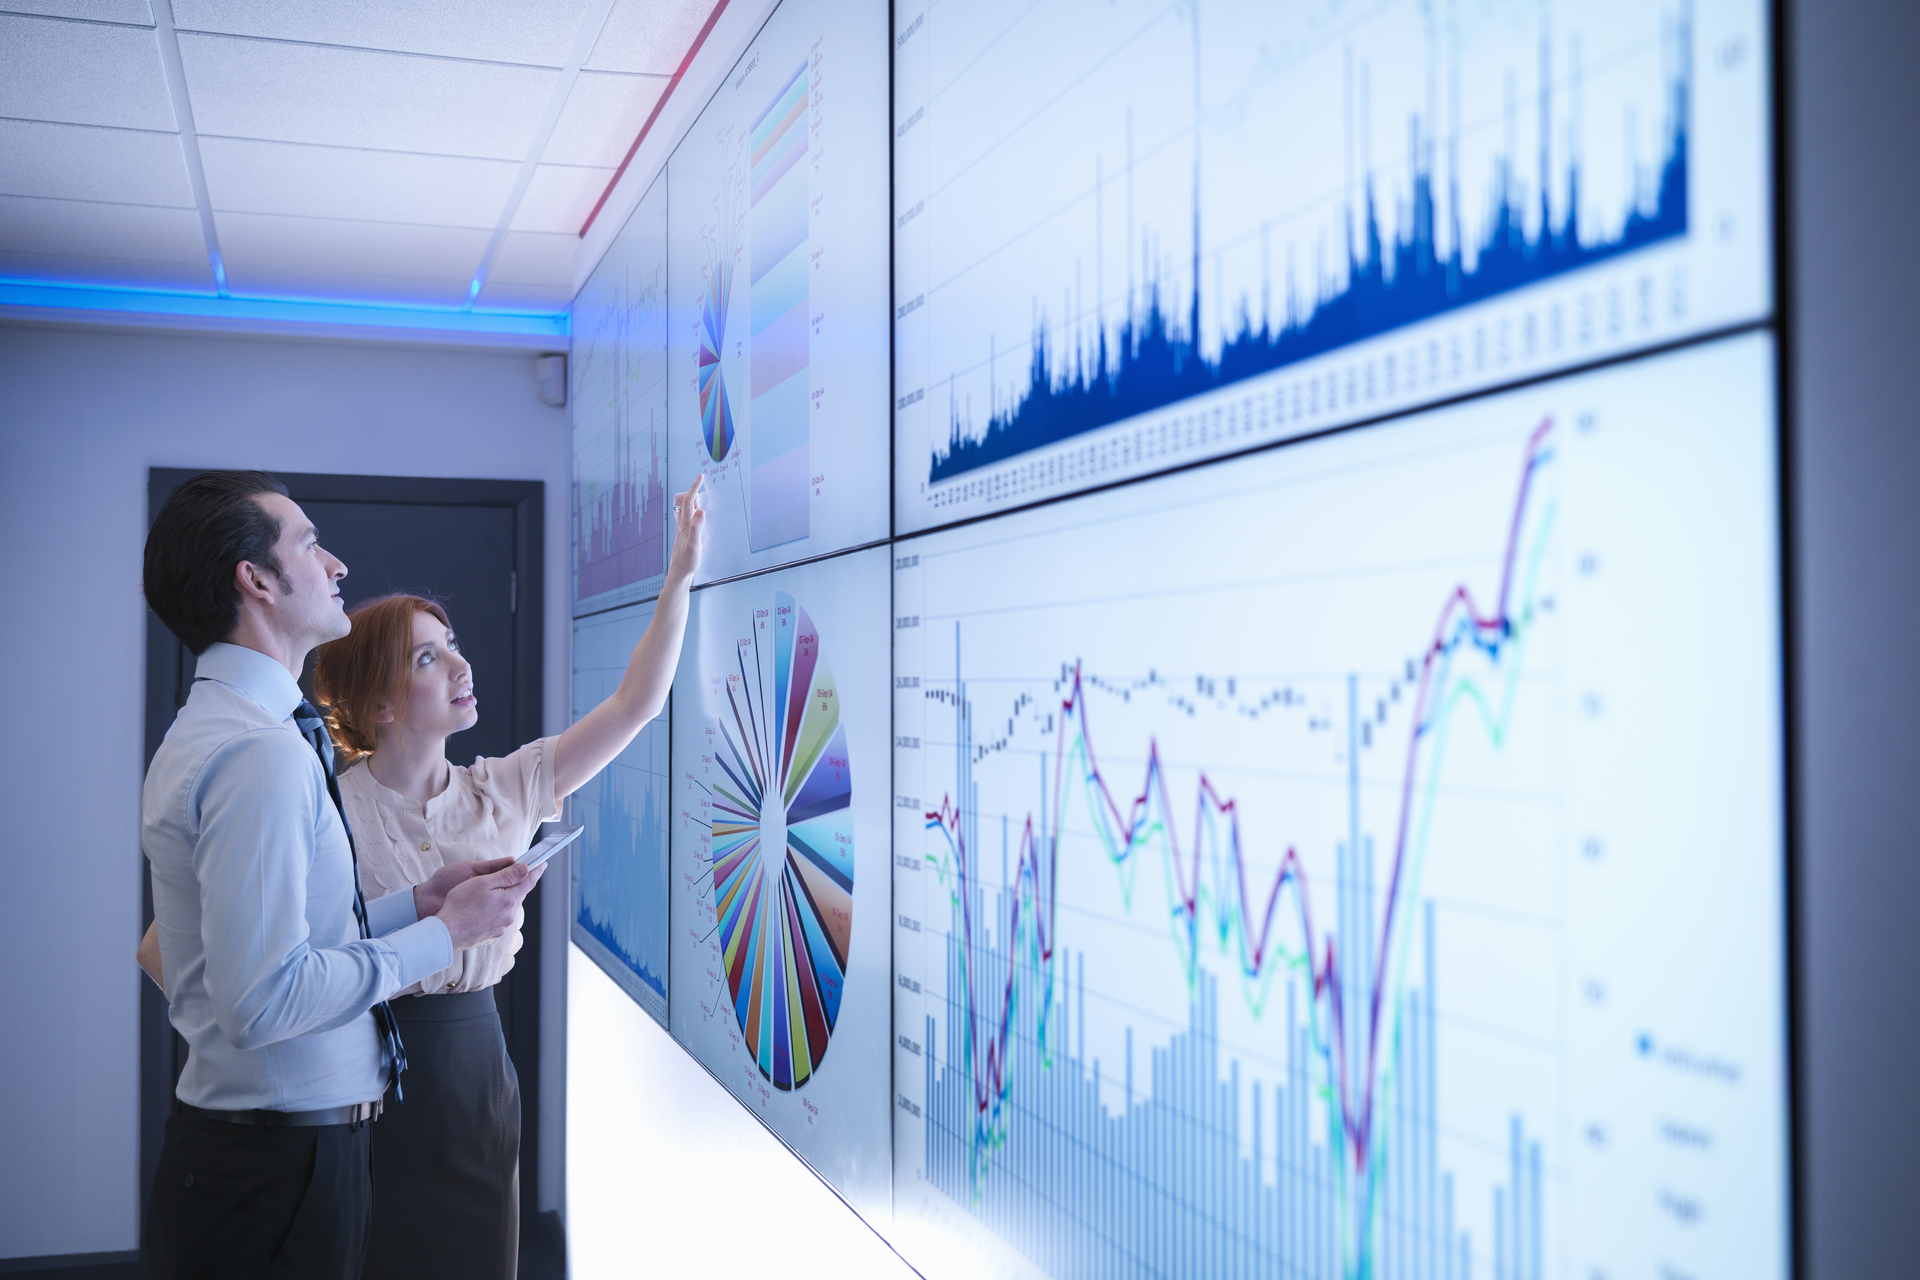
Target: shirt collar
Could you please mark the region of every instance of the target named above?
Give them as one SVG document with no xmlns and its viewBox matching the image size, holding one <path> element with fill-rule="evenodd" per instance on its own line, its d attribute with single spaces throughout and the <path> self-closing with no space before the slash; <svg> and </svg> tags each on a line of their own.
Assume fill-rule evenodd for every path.
<svg viewBox="0 0 1920 1280">
<path fill-rule="evenodd" d="M 214 680 L 236 689 L 257 703 L 275 720 L 284 720 L 290 717 L 304 697 L 294 677 L 276 660 L 256 650 L 225 642 L 216 642 L 208 647 L 198 658 L 194 677 Z"/>
</svg>

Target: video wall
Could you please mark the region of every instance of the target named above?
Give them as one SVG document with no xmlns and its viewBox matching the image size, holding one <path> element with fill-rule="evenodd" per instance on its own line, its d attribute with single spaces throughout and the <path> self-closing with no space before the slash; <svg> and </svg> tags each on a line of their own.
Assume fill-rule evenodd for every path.
<svg viewBox="0 0 1920 1280">
<path fill-rule="evenodd" d="M 573 362 L 576 716 L 610 692 L 665 580 L 669 495 L 700 474 L 713 516 L 669 710 L 575 800 L 574 941 L 926 1276 L 1302 1276 L 1602 1280 L 1639 1276 L 1785 1277 L 1791 1256 L 1778 420 L 1771 205 L 1769 13 L 1758 0 L 1546 0 L 1521 6 L 1391 0 L 1372 5 L 1046 0 L 952 6 L 783 0 L 698 117 L 575 302 Z"/>
</svg>

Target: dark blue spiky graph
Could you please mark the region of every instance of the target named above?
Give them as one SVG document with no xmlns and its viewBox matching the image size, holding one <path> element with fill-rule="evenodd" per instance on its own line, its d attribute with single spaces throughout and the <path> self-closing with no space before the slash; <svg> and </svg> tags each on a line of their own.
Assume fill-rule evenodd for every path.
<svg viewBox="0 0 1920 1280">
<path fill-rule="evenodd" d="M 1164 309 L 1159 283 L 1148 284 L 1140 311 L 1128 316 L 1111 343 L 1104 327 L 1063 362 L 1050 354 L 1042 320 L 1033 340 L 1028 385 L 990 415 L 984 433 L 975 433 L 952 404 L 948 445 L 932 459 L 928 481 L 941 482 L 1196 396 L 1686 234 L 1688 229 L 1688 133 L 1691 53 L 1690 22 L 1684 9 L 1675 26 L 1663 155 L 1653 184 L 1637 183 L 1617 234 L 1583 243 L 1577 233 L 1581 169 L 1575 157 L 1566 165 L 1567 209 L 1557 225 L 1551 216 L 1546 149 L 1548 105 L 1543 91 L 1538 229 L 1531 235 L 1511 156 L 1499 161 L 1494 179 L 1495 207 L 1470 258 L 1465 252 L 1455 177 L 1450 251 L 1442 257 L 1436 238 L 1436 206 L 1431 154 L 1416 154 L 1410 214 L 1390 246 L 1382 241 L 1371 177 L 1365 183 L 1364 234 L 1348 240 L 1345 282 L 1324 291 L 1303 313 L 1278 324 L 1263 316 L 1257 327 L 1243 304 L 1238 327 L 1213 358 L 1198 346 L 1202 305 L 1198 159 L 1195 164 L 1192 281 L 1188 314 L 1184 319 Z"/>
</svg>

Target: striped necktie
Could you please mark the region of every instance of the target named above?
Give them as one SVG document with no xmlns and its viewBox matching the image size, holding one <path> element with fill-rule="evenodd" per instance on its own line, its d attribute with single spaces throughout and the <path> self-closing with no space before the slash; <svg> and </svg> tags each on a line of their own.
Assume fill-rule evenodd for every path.
<svg viewBox="0 0 1920 1280">
<path fill-rule="evenodd" d="M 320 757 L 329 794 L 339 814 L 353 860 L 354 876 L 353 910 L 361 938 L 366 939 L 371 937 L 358 870 L 357 856 L 336 776 L 333 745 L 322 718 L 310 702 L 303 699 L 292 712 L 296 725 Z M 396 1018 L 388 1002 L 383 999 L 374 1005 L 372 1010 L 390 1067 L 390 1079 L 397 1101 L 403 1100 L 401 1077 L 408 1065 Z"/>
</svg>

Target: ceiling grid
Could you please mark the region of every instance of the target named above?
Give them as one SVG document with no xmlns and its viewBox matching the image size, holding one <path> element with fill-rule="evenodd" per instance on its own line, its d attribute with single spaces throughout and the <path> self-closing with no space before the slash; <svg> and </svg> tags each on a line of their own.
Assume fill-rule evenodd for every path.
<svg viewBox="0 0 1920 1280">
<path fill-rule="evenodd" d="M 563 313 L 571 299 L 578 233 L 714 7 L 714 0 L 432 0 L 400 6 L 368 0 L 323 0 L 298 6 L 255 0 L 0 0 L 0 286 L 70 287 L 474 313 Z"/>
</svg>

